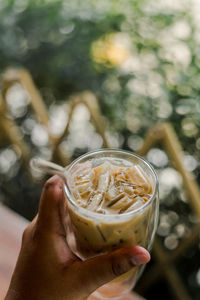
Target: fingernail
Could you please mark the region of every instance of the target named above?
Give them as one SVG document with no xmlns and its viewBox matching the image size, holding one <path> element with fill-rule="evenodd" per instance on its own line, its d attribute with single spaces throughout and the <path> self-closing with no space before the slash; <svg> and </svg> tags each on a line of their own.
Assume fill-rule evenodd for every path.
<svg viewBox="0 0 200 300">
<path fill-rule="evenodd" d="M 141 254 L 137 254 L 137 255 L 132 256 L 130 260 L 131 260 L 131 263 L 135 266 L 136 266 L 146 263 L 150 260 L 150 257 L 148 257 L 145 255 Z"/>
</svg>

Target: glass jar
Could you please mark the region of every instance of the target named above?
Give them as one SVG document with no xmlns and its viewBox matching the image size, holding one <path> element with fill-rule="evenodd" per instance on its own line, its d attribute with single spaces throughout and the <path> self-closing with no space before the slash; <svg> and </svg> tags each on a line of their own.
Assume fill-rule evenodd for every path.
<svg viewBox="0 0 200 300">
<path fill-rule="evenodd" d="M 68 190 L 64 184 L 64 190 L 68 205 L 68 211 L 69 215 L 66 222 L 67 238 L 67 242 L 73 253 L 83 260 L 99 255 L 107 253 L 126 246 L 137 245 L 141 246 L 150 251 L 151 249 L 157 226 L 158 220 L 159 203 L 158 196 L 158 181 L 154 168 L 144 159 L 137 155 L 127 151 L 115 149 L 100 149 L 86 154 L 73 161 L 66 170 L 66 174 Z M 94 168 L 108 161 L 115 165 L 120 167 L 139 166 L 148 179 L 152 187 L 152 195 L 143 205 L 129 212 L 120 214 L 102 214 L 88 210 L 78 205 L 74 197 L 72 190 L 72 180 L 74 172 L 77 172 L 77 168 L 86 163 L 92 168 Z M 143 267 L 134 268 L 130 271 L 120 276 L 109 283 L 104 285 L 92 294 L 92 299 L 120 299 L 133 288 L 143 269 Z"/>
</svg>

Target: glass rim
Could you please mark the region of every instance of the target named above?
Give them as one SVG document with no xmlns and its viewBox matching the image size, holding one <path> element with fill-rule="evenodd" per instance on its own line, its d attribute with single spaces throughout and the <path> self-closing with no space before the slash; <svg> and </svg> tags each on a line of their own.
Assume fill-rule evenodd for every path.
<svg viewBox="0 0 200 300">
<path fill-rule="evenodd" d="M 148 207 L 156 196 L 158 191 L 158 177 L 151 163 L 139 155 L 126 150 L 113 148 L 101 148 L 103 149 L 99 149 L 91 151 L 90 151 L 80 156 L 73 161 L 67 166 L 65 171 L 67 176 L 68 176 L 68 172 L 80 161 L 92 155 L 98 154 L 102 152 L 109 153 L 110 152 L 121 154 L 126 154 L 138 159 L 139 160 L 143 162 L 151 171 L 155 180 L 155 185 L 154 190 L 151 196 L 145 204 L 129 212 L 120 214 L 102 214 L 88 210 L 87 209 L 80 206 L 76 203 L 74 196 L 70 189 L 71 188 L 67 188 L 65 183 L 63 183 L 64 191 L 70 204 L 74 207 L 75 207 L 79 210 L 81 214 L 85 215 L 85 214 L 89 215 L 86 217 L 91 217 L 104 220 L 114 218 L 121 219 L 125 219 L 132 216 Z"/>
</svg>

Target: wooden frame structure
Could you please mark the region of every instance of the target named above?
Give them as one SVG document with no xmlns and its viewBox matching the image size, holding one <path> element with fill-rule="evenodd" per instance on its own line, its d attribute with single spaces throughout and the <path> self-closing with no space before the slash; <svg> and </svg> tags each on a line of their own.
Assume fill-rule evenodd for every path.
<svg viewBox="0 0 200 300">
<path fill-rule="evenodd" d="M 156 238 L 154 243 L 153 252 L 156 262 L 152 268 L 144 277 L 137 290 L 143 290 L 149 287 L 157 280 L 164 276 L 168 282 L 174 295 L 176 300 L 189 300 L 191 298 L 180 277 L 174 265 L 174 263 L 180 259 L 185 252 L 196 243 L 200 236 L 200 223 L 198 222 L 192 229 L 190 233 L 181 241 L 179 246 L 170 254 L 166 253 L 158 238 Z M 157 144 L 161 144 L 168 154 L 175 168 L 179 171 L 182 176 L 183 182 L 187 192 L 189 200 L 189 203 L 194 214 L 200 221 L 200 191 L 193 173 L 188 171 L 184 167 L 183 162 L 184 160 L 182 147 L 174 130 L 171 124 L 167 123 L 161 123 L 150 129 L 144 141 L 142 148 L 137 153 L 142 156 L 146 155 L 149 150 Z"/>
<path fill-rule="evenodd" d="M 103 140 L 103 147 L 109 147 L 109 144 L 106 138 L 105 133 L 104 122 L 102 117 L 100 111 L 97 99 L 93 93 L 87 91 L 75 95 L 68 100 L 69 106 L 69 118 L 65 125 L 65 128 L 62 134 L 58 137 L 54 137 L 51 133 L 49 127 L 49 121 L 48 110 L 39 92 L 36 87 L 30 74 L 26 69 L 8 69 L 3 75 L 2 92 L 2 96 L 0 96 L 0 128 L 2 128 L 2 137 L 0 134 L 0 139 L 6 139 L 13 145 L 17 145 L 17 146 L 21 153 L 23 161 L 28 162 L 28 158 L 30 158 L 30 150 L 27 144 L 23 141 L 21 133 L 14 120 L 9 113 L 6 103 L 6 99 L 9 88 L 13 86 L 13 84 L 18 83 L 26 90 L 30 97 L 30 105 L 39 123 L 43 125 L 47 129 L 50 143 L 49 144 L 53 152 L 52 159 L 58 161 L 64 165 L 67 165 L 70 161 L 70 156 L 65 155 L 65 157 L 59 149 L 59 146 L 64 138 L 68 133 L 70 124 L 75 107 L 81 103 L 86 106 L 90 113 L 92 121 L 97 131 L 101 136 Z"/>
<path fill-rule="evenodd" d="M 48 111 L 42 98 L 33 81 L 29 72 L 23 69 L 8 69 L 3 76 L 3 92 L 0 98 L 0 141 L 6 140 L 21 152 L 22 161 L 27 165 L 30 158 L 30 151 L 28 145 L 23 141 L 21 133 L 15 122 L 9 114 L 6 104 L 6 96 L 9 89 L 16 82 L 20 83 L 30 96 L 30 104 L 39 122 L 47 128 L 49 136 L 50 144 L 53 153 L 52 158 L 54 161 L 58 161 L 64 165 L 70 162 L 70 157 L 64 157 L 59 149 L 60 144 L 69 131 L 69 125 L 72 118 L 73 112 L 77 105 L 81 103 L 87 107 L 90 113 L 92 121 L 97 131 L 102 137 L 104 147 L 111 147 L 108 141 L 105 134 L 104 122 L 100 112 L 98 102 L 94 94 L 88 91 L 74 95 L 69 101 L 69 116 L 62 134 L 56 138 L 52 135 L 49 129 L 49 120 Z M 143 280 L 139 284 L 138 289 L 140 292 L 148 288 L 162 276 L 165 277 L 174 295 L 175 299 L 180 300 L 189 300 L 191 298 L 173 264 L 184 254 L 186 250 L 193 246 L 199 238 L 200 234 L 200 225 L 198 222 L 192 229 L 190 234 L 183 238 L 178 248 L 169 254 L 167 254 L 157 237 L 155 241 L 153 251 L 156 263 L 152 266 L 151 270 L 143 275 Z M 175 167 L 181 174 L 187 191 L 192 211 L 200 219 L 200 191 L 193 174 L 185 169 L 183 165 L 183 151 L 175 131 L 169 123 L 161 123 L 150 129 L 145 139 L 142 147 L 138 152 L 139 155 L 144 156 L 153 147 L 158 143 L 161 143 L 172 161 Z"/>
</svg>

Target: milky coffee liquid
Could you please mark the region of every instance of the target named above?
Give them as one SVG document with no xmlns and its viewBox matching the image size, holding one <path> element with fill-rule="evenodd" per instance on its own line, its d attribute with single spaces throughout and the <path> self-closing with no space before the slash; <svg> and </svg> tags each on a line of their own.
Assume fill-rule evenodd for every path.
<svg viewBox="0 0 200 300">
<path fill-rule="evenodd" d="M 140 245 L 146 248 L 149 243 L 149 226 L 153 221 L 151 212 L 152 210 L 152 204 L 146 205 L 153 192 L 152 184 L 140 166 L 126 161 L 126 160 L 107 157 L 103 159 L 97 159 L 76 165 L 70 175 L 69 179 L 70 189 L 73 195 L 73 200 L 79 207 L 69 205 L 68 209 L 71 221 L 72 231 L 75 239 L 76 249 L 75 251 L 82 259 L 94 256 L 97 254 L 109 252 L 122 247 L 130 245 Z M 91 212 L 96 214 L 91 215 Z"/>
</svg>

